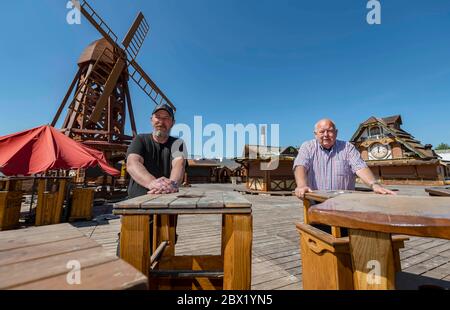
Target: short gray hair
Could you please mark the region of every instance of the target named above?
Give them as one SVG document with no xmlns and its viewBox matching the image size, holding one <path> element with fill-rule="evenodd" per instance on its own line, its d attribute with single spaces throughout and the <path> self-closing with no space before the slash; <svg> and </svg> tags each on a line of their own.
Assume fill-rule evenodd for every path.
<svg viewBox="0 0 450 310">
<path fill-rule="evenodd" d="M 330 119 L 325 118 L 323 119 L 322 119 L 317 122 L 316 123 L 314 127 L 314 132 L 318 131 L 317 130 L 317 126 L 318 127 L 320 123 L 325 122 L 326 122 L 330 123 L 333 128 L 334 129 L 336 130 L 337 129 L 335 123 Z"/>
</svg>

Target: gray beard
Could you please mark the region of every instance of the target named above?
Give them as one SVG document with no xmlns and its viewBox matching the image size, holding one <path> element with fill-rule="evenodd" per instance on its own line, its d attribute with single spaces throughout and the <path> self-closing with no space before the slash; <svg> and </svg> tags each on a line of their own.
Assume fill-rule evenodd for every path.
<svg viewBox="0 0 450 310">
<path fill-rule="evenodd" d="M 160 130 L 156 130 L 155 132 L 155 136 L 159 138 L 166 138 L 169 134 L 166 132 Z"/>
</svg>

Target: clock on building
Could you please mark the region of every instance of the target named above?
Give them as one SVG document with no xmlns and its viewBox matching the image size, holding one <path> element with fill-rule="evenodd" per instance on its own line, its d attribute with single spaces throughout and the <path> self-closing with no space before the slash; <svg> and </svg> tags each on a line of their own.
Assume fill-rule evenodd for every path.
<svg viewBox="0 0 450 310">
<path fill-rule="evenodd" d="M 384 145 L 380 143 L 374 143 L 370 148 L 370 153 L 374 158 L 379 159 L 383 159 L 388 155 L 389 151 L 388 146 Z"/>
</svg>

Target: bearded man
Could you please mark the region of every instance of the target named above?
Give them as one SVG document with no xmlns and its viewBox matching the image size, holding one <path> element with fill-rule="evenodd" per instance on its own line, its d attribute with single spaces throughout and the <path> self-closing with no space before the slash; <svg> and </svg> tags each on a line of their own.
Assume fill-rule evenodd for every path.
<svg viewBox="0 0 450 310">
<path fill-rule="evenodd" d="M 175 122 L 173 109 L 168 104 L 162 104 L 155 107 L 152 113 L 151 122 L 153 128 L 153 132 L 149 134 L 140 134 L 133 140 L 128 149 L 127 154 L 127 171 L 131 177 L 128 189 L 128 199 L 147 194 L 166 194 L 178 192 L 178 187 L 181 183 L 184 175 L 186 160 L 186 150 L 182 139 L 177 138 L 170 136 L 170 131 Z"/>
</svg>

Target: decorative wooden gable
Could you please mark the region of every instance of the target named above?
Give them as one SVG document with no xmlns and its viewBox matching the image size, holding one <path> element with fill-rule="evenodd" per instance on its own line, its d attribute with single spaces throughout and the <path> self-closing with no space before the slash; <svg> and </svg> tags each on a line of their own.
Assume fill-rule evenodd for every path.
<svg viewBox="0 0 450 310">
<path fill-rule="evenodd" d="M 432 150 L 432 146 L 428 144 L 424 146 L 409 133 L 401 129 L 402 121 L 400 114 L 393 116 L 382 118 L 371 117 L 361 124 L 350 140 L 361 152 L 363 159 L 368 160 L 388 160 L 404 158 L 430 159 L 438 157 Z"/>
</svg>

